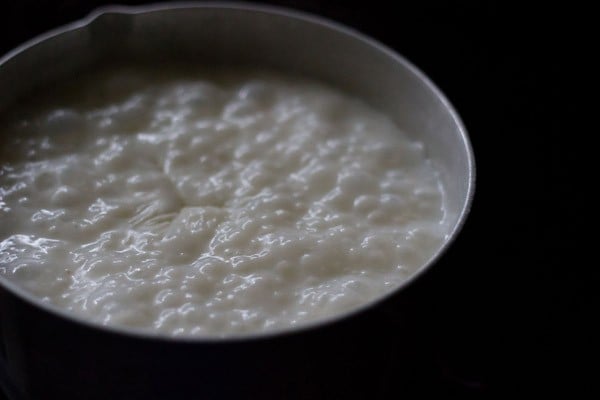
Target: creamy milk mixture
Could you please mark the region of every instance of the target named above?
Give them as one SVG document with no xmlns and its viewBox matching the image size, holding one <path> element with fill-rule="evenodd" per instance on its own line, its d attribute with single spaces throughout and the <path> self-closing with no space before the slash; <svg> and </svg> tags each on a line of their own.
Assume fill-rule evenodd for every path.
<svg viewBox="0 0 600 400">
<path fill-rule="evenodd" d="M 195 73 L 151 72 L 124 68 L 98 74 L 74 84 L 48 89 L 49 97 L 7 112 L 0 124 L 0 275 L 45 301 L 101 324 L 136 328 L 171 335 L 225 336 L 280 329 L 325 318 L 369 302 L 401 284 L 438 249 L 447 232 L 442 189 L 438 177 L 424 155 L 423 144 L 409 140 L 388 118 L 354 99 L 316 83 L 262 72 Z"/>
</svg>

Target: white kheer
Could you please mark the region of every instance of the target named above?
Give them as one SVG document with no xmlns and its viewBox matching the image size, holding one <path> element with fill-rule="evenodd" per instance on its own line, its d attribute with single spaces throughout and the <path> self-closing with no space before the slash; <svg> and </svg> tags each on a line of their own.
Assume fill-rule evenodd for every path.
<svg viewBox="0 0 600 400">
<path fill-rule="evenodd" d="M 448 233 L 442 186 L 420 143 L 411 141 L 386 117 L 359 101 L 317 83 L 265 72 L 203 72 L 151 71 L 119 68 L 61 88 L 62 94 L 13 109 L 3 117 L 0 156 L 0 277 L 14 282 L 44 301 L 100 324 L 140 329 L 168 335 L 227 336 L 283 329 L 336 315 L 371 301 L 396 288 L 435 253 Z"/>
</svg>

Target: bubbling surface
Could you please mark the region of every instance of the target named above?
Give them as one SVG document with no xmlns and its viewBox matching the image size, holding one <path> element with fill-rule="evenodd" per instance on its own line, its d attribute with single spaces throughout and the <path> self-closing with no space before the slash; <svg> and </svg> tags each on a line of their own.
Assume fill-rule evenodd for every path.
<svg viewBox="0 0 600 400">
<path fill-rule="evenodd" d="M 222 337 L 284 329 L 341 314 L 380 297 L 403 283 L 438 250 L 448 233 L 442 184 L 424 153 L 424 144 L 410 140 L 390 119 L 360 102 L 322 84 L 268 72 L 151 70 L 116 68 L 61 87 L 57 93 L 12 109 L 1 121 L 0 178 L 0 276 L 14 282 L 40 299 L 96 323 L 176 336 Z"/>
</svg>

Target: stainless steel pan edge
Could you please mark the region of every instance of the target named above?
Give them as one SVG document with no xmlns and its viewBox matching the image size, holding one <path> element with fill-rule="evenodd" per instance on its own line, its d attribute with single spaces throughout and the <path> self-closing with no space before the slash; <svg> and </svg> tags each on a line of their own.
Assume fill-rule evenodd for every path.
<svg viewBox="0 0 600 400">
<path fill-rule="evenodd" d="M 458 114 L 443 94 L 427 77 L 408 61 L 390 49 L 351 29 L 319 17 L 276 7 L 233 3 L 189 3 L 183 2 L 132 7 L 110 6 L 98 9 L 82 20 L 51 31 L 27 42 L 0 58 L 0 107 L 10 100 L 10 93 L 25 93 L 41 84 L 64 78 L 76 70 L 97 62 L 108 55 L 123 56 L 114 52 L 108 44 L 115 44 L 115 38 L 123 44 L 142 47 L 142 52 L 138 55 L 143 61 L 158 53 L 143 47 L 145 43 L 128 43 L 127 36 L 135 35 L 135 19 L 146 16 L 154 17 L 150 24 L 160 24 L 162 14 L 172 12 L 185 12 L 192 21 L 195 17 L 189 10 L 209 10 L 259 14 L 267 21 L 275 16 L 289 24 L 294 39 L 303 41 L 310 50 L 301 50 L 308 54 L 281 54 L 283 40 L 278 43 L 277 57 L 267 57 L 265 61 L 249 53 L 241 55 L 229 53 L 231 45 L 219 57 L 219 62 L 227 62 L 228 57 L 239 63 L 257 63 L 278 69 L 309 75 L 340 87 L 361 97 L 391 115 L 408 133 L 417 132 L 421 135 L 436 135 L 436 141 L 425 138 L 430 157 L 441 172 L 448 198 L 454 203 L 450 209 L 453 227 L 445 243 L 409 280 L 388 295 L 392 295 L 411 283 L 436 262 L 458 234 L 468 214 L 474 193 L 475 179 L 474 157 L 465 127 Z M 53 313 L 89 325 L 86 321 L 41 302 L 10 282 L 0 278 L 0 284 L 15 294 Z M 155 335 L 133 330 L 109 327 L 96 327 L 142 337 Z M 322 41 L 319 48 L 311 38 L 324 32 L 336 35 L 333 39 Z M 212 40 L 226 42 L 229 26 L 225 26 Z M 334 316 L 333 321 L 370 307 L 387 296 L 383 296 L 376 301 L 344 315 Z M 397 71 L 407 76 L 400 85 L 393 83 Z M 348 62 L 353 51 L 360 53 L 353 59 L 362 61 L 349 67 Z M 270 24 L 264 23 L 264 35 L 269 36 L 273 31 Z M 206 341 L 212 338 L 179 338 L 175 340 Z M 308 35 L 304 32 L 306 25 L 317 29 Z M 23 81 L 22 76 L 36 76 L 35 80 Z M 264 45 L 248 47 L 264 52 Z M 207 57 L 206 53 L 191 55 L 200 59 Z M 257 24 L 252 23 L 245 29 L 256 29 Z M 324 320 L 301 328 L 321 325 Z M 15 65 L 10 64 L 20 58 L 25 59 Z M 384 64 L 383 72 L 377 63 Z M 78 54 L 79 58 L 73 59 L 72 54 Z M 48 61 L 37 53 L 53 60 Z M 146 40 L 146 45 L 156 38 Z M 113 40 L 101 40 L 112 36 Z M 46 72 L 36 74 L 33 70 Z"/>
</svg>

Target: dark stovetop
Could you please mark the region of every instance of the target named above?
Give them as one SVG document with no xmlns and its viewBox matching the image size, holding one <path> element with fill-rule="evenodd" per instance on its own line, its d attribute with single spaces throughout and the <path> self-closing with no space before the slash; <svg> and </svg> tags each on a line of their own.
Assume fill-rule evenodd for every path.
<svg viewBox="0 0 600 400">
<path fill-rule="evenodd" d="M 517 389 L 554 390 L 569 385 L 570 378 L 587 379 L 578 366 L 579 355 L 594 344 L 591 331 L 580 324 L 586 305 L 594 300 L 587 281 L 561 255 L 575 250 L 579 212 L 563 203 L 554 205 L 553 200 L 580 196 L 563 167 L 564 161 L 576 159 L 575 146 L 561 146 L 559 139 L 567 132 L 566 115 L 574 110 L 561 79 L 567 68 L 559 59 L 569 58 L 572 50 L 567 31 L 555 27 L 571 19 L 572 13 L 566 8 L 553 10 L 548 6 L 527 9 L 489 1 L 469 3 L 403 2 L 392 8 L 386 1 L 372 1 L 351 5 L 345 1 L 289 0 L 267 2 L 301 9 L 335 19 L 377 39 L 398 51 L 418 66 L 444 91 L 460 113 L 468 129 L 477 159 L 478 179 L 476 196 L 471 215 L 460 237 L 438 265 L 410 289 L 416 293 L 413 306 L 417 317 L 413 356 L 415 364 L 410 380 L 414 391 L 440 395 L 478 395 Z M 46 30 L 83 16 L 104 2 L 59 0 L 51 1 L 15 0 L 3 5 L 0 17 L 0 54 Z M 576 340 L 563 345 L 567 339 L 561 325 L 580 332 Z M 382 312 L 382 319 L 389 318 L 393 330 L 393 313 Z M 388 384 L 391 396 L 395 378 L 390 374 Z M 370 332 L 366 338 L 376 340 L 378 332 Z M 119 1 L 125 4 L 139 4 L 139 1 Z"/>
</svg>

